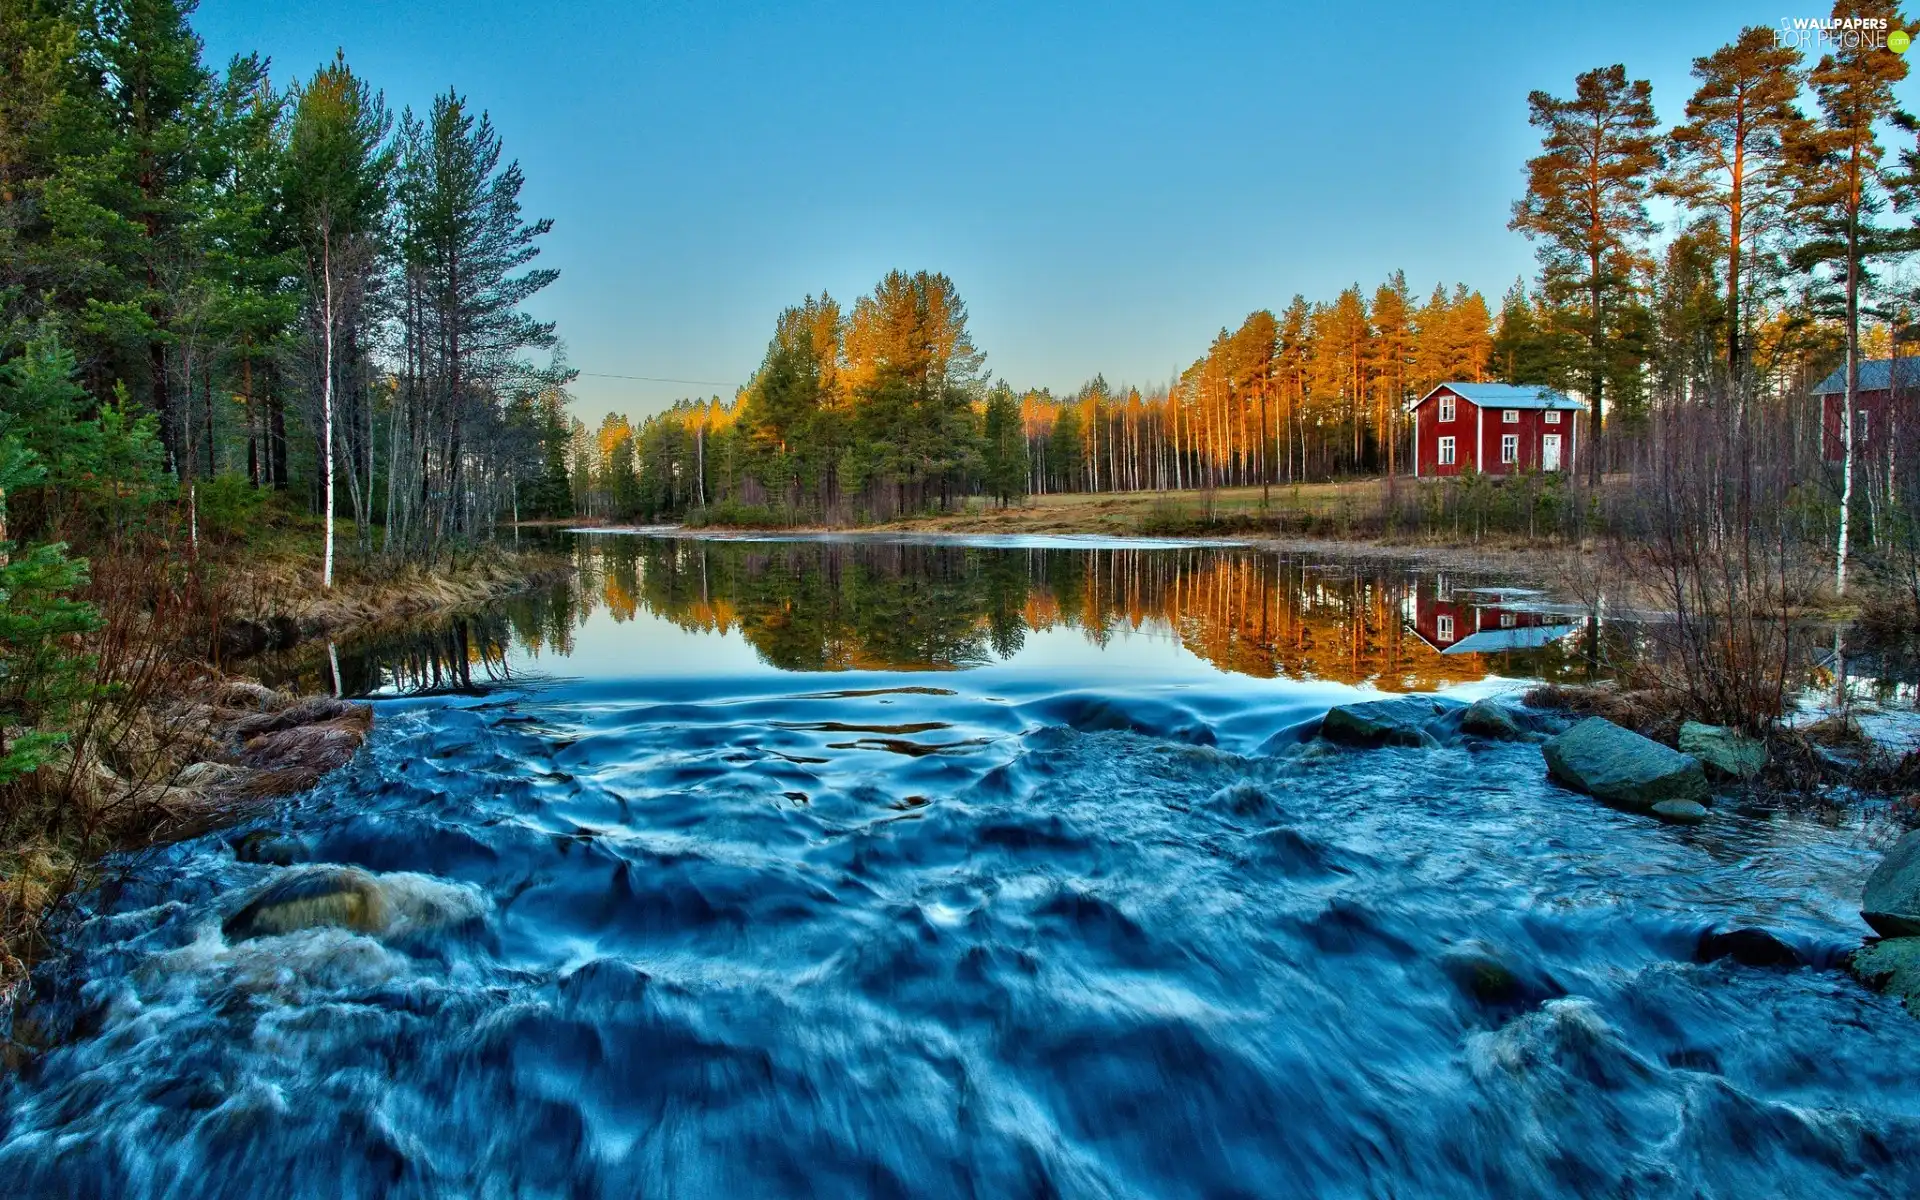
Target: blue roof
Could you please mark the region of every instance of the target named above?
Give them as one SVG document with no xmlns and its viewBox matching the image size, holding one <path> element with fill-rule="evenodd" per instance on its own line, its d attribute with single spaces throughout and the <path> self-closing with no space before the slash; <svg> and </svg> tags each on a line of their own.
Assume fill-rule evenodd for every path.
<svg viewBox="0 0 1920 1200">
<path fill-rule="evenodd" d="M 1408 406 L 1415 409 L 1442 387 L 1484 408 L 1588 411 L 1586 405 L 1552 389 L 1531 385 L 1517 385 L 1489 383 L 1444 382 Z"/>
<path fill-rule="evenodd" d="M 1892 359 L 1862 360 L 1858 365 L 1858 387 L 1860 391 L 1891 390 L 1889 381 L 1892 377 Z M 1920 388 L 1920 358 L 1910 357 L 1899 358 L 1898 387 L 1903 388 Z M 1811 390 L 1813 395 L 1840 394 L 1845 392 L 1845 362 L 1837 368 Z"/>
</svg>

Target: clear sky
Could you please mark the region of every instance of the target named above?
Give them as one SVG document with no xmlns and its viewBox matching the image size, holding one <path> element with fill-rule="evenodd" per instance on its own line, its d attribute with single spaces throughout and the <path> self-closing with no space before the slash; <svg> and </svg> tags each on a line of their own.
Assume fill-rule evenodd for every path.
<svg viewBox="0 0 1920 1200">
<path fill-rule="evenodd" d="M 1528 91 L 1566 93 L 1579 70 L 1617 62 L 1652 82 L 1659 117 L 1671 123 L 1690 92 L 1689 65 L 1749 25 L 1828 11 L 1807 0 L 1557 4 L 1044 3 L 1039 0 L 859 3 L 429 0 L 204 0 L 195 21 L 214 63 L 247 49 L 270 55 L 278 79 L 310 73 L 338 48 L 394 105 L 422 108 L 450 85 L 487 110 L 525 170 L 527 213 L 555 219 L 540 263 L 563 272 L 534 308 L 557 322 L 581 371 L 716 382 L 701 386 L 583 377 L 574 390 L 589 424 L 610 408 L 637 417 L 685 394 L 731 394 L 759 362 L 778 309 L 822 288 L 849 303 L 890 268 L 943 270 L 956 280 L 990 370 L 1015 385 L 1071 390 L 1098 371 L 1114 383 L 1163 381 L 1202 352 L 1216 330 L 1301 292 L 1316 300 L 1403 268 L 1417 294 L 1460 280 L 1497 298 L 1518 274 L 1532 274 L 1531 247 L 1505 226 L 1536 136 L 1525 122 Z"/>
</svg>

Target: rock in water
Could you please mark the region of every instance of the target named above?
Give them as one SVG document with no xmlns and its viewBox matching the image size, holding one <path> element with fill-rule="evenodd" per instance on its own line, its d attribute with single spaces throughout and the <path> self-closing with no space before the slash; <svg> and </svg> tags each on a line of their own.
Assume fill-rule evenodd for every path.
<svg viewBox="0 0 1920 1200">
<path fill-rule="evenodd" d="M 1677 742 L 1679 750 L 1700 760 L 1708 771 L 1725 778 L 1749 779 L 1757 775 L 1766 764 L 1768 757 L 1766 745 L 1758 739 L 1728 728 L 1688 720 L 1680 728 Z"/>
<path fill-rule="evenodd" d="M 1920 936 L 1920 829 L 1903 834 L 1869 877 L 1863 890 L 1862 917 L 1879 933 L 1888 938 L 1907 938 Z"/>
<path fill-rule="evenodd" d="M 1436 740 L 1435 733 L 1446 728 L 1446 719 L 1462 707 L 1459 702 L 1435 697 L 1409 696 L 1392 699 L 1337 706 L 1329 711 L 1321 725 L 1321 736 L 1331 741 L 1360 746 L 1405 745 L 1417 746 L 1431 744 Z"/>
<path fill-rule="evenodd" d="M 362 932 L 376 932 L 386 927 L 390 917 L 388 902 L 377 881 L 365 871 L 341 867 L 318 867 L 283 874 L 254 894 L 242 908 L 223 922 L 222 933 L 231 941 L 288 933 L 303 929 L 328 926 L 343 927 Z"/>
<path fill-rule="evenodd" d="M 1708 932 L 1702 935 L 1696 950 L 1696 960 L 1703 963 L 1728 958 L 1744 966 L 1768 968 L 1775 967 L 1795 968 L 1806 963 L 1805 955 L 1769 931 L 1757 928 L 1737 928 L 1732 930 Z"/>
<path fill-rule="evenodd" d="M 1676 800 L 1702 802 L 1709 796 L 1705 776 L 1699 761 L 1601 718 L 1590 716 L 1542 746 L 1551 777 L 1562 784 L 1624 808 L 1649 813 L 1662 801 Z"/>
<path fill-rule="evenodd" d="M 1464 732 L 1482 737 L 1504 740 L 1516 740 L 1524 737 L 1524 732 L 1510 711 L 1504 706 L 1490 699 L 1481 699 L 1468 706 L 1463 715 L 1460 728 Z"/>
<path fill-rule="evenodd" d="M 1920 1017 L 1920 937 L 1885 938 L 1854 953 L 1848 965 L 1852 973 L 1866 985 L 1901 999 L 1910 1013 Z"/>
<path fill-rule="evenodd" d="M 1692 800 L 1663 800 L 1652 804 L 1650 812 L 1656 817 L 1669 823 L 1690 825 L 1703 823 L 1708 815 L 1708 811 L 1704 805 Z"/>
</svg>

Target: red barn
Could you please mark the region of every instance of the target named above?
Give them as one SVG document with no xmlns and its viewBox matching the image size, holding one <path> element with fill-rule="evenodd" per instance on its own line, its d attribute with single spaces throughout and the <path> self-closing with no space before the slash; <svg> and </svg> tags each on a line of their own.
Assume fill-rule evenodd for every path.
<svg viewBox="0 0 1920 1200">
<path fill-rule="evenodd" d="M 1587 406 L 1548 388 L 1502 384 L 1448 382 L 1437 386 L 1408 407 L 1414 423 L 1415 477 L 1452 476 L 1474 468 L 1485 474 L 1508 475 L 1537 470 L 1575 470 L 1580 441 L 1576 425 Z"/>
<path fill-rule="evenodd" d="M 1920 396 L 1920 359 L 1908 357 L 1895 360 L 1860 361 L 1854 403 L 1854 450 L 1857 461 L 1878 455 L 1904 435 L 1911 437 L 1915 431 L 1916 403 Z M 1845 368 L 1844 364 L 1812 389 L 1822 403 L 1822 448 L 1826 461 L 1841 462 L 1845 453 L 1840 416 L 1845 406 Z"/>
</svg>

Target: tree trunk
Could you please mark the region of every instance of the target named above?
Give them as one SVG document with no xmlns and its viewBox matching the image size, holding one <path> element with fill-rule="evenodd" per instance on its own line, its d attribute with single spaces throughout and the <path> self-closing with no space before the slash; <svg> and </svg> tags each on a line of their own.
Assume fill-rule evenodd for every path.
<svg viewBox="0 0 1920 1200">
<path fill-rule="evenodd" d="M 1841 417 L 1841 437 L 1843 452 L 1843 479 L 1837 538 L 1835 583 L 1838 594 L 1845 596 L 1850 526 L 1850 510 L 1853 488 L 1854 444 L 1853 427 L 1858 375 L 1858 216 L 1857 207 L 1849 216 L 1846 291 L 1846 376 Z"/>
<path fill-rule="evenodd" d="M 333 347 L 334 319 L 330 256 L 330 232 L 323 230 L 323 285 L 324 301 L 323 316 L 324 328 L 323 413 L 322 452 L 324 463 L 324 542 L 322 584 L 324 590 L 332 588 L 334 555 L 333 381 L 334 376 Z"/>
</svg>

